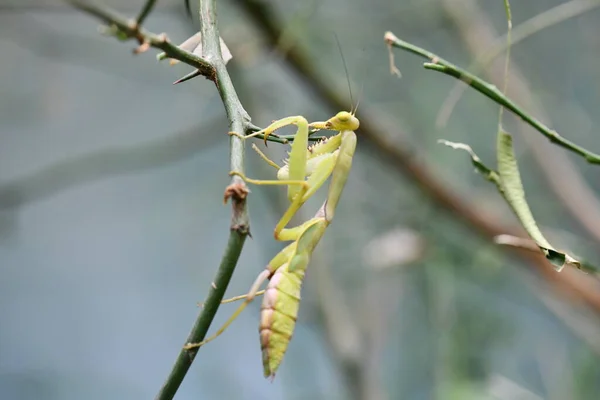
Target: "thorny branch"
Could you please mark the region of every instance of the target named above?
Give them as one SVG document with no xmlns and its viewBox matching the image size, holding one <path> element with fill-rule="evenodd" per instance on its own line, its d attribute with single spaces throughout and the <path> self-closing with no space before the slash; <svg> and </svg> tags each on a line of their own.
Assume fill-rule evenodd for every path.
<svg viewBox="0 0 600 400">
<path fill-rule="evenodd" d="M 108 23 L 118 37 L 126 39 L 136 39 L 140 45 L 136 52 L 143 52 L 149 47 L 155 47 L 164 51 L 167 57 L 175 59 L 197 68 L 200 73 L 214 82 L 222 100 L 229 123 L 229 131 L 240 135 L 255 128 L 251 123 L 250 118 L 241 104 L 234 88 L 222 57 L 216 14 L 216 0 L 200 0 L 200 10 L 202 45 L 202 58 L 171 44 L 164 35 L 156 35 L 141 29 L 140 24 L 147 16 L 156 1 L 148 0 L 145 4 L 136 21 L 129 21 L 115 13 L 86 2 L 75 0 L 67 0 L 74 6 Z M 242 250 L 245 240 L 249 233 L 249 219 L 246 204 L 247 189 L 245 183 L 235 175 L 226 190 L 225 199 L 232 198 L 232 217 L 229 240 L 210 290 L 204 302 L 204 306 L 189 334 L 186 343 L 195 343 L 203 340 L 212 322 L 229 283 Z M 157 396 L 157 400 L 173 399 L 178 389 L 198 352 L 198 348 L 187 349 L 182 348 L 170 373 Z M 235 135 L 230 135 L 230 170 L 244 173 L 244 140 Z"/>
<path fill-rule="evenodd" d="M 248 191 L 244 183 L 238 176 L 234 176 L 226 191 L 225 198 L 231 197 L 233 210 L 232 215 L 230 237 L 214 281 L 204 302 L 204 305 L 185 343 L 195 343 L 200 342 L 204 339 L 222 300 L 240 255 L 245 240 L 249 233 L 249 219 L 245 200 Z M 215 83 L 222 100 L 230 125 L 230 132 L 243 134 L 251 124 L 249 116 L 241 104 L 225 65 L 221 52 L 220 37 L 217 24 L 216 7 L 216 0 L 200 0 L 200 13 L 203 55 L 212 65 L 215 71 Z M 170 373 L 155 400 L 168 400 L 173 399 L 200 348 L 182 348 Z M 235 135 L 230 135 L 230 165 L 231 171 L 244 173 L 244 140 Z"/>
<path fill-rule="evenodd" d="M 75 7 L 96 17 L 109 25 L 109 31 L 119 38 L 124 39 L 133 39 L 137 40 L 140 46 L 133 52 L 140 53 L 144 51 L 149 47 L 153 47 L 162 50 L 170 58 L 176 59 L 184 63 L 194 67 L 201 71 L 201 74 L 214 81 L 214 69 L 210 62 L 187 51 L 183 50 L 169 41 L 165 34 L 155 34 L 142 29 L 138 21 L 126 19 L 115 12 L 86 1 L 76 0 L 65 0 Z M 144 19 L 145 15 L 141 13 L 139 18 Z"/>
</svg>

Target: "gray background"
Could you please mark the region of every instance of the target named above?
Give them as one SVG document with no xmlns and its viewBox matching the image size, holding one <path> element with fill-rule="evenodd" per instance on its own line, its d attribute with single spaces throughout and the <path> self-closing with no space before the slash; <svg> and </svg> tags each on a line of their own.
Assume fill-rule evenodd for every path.
<svg viewBox="0 0 600 400">
<path fill-rule="evenodd" d="M 1 399 L 152 399 L 165 379 L 205 296 L 227 240 L 230 208 L 222 205 L 222 192 L 228 181 L 227 121 L 215 88 L 202 78 L 175 87 L 170 84 L 190 68 L 156 63 L 153 50 L 134 58 L 132 41 L 124 44 L 97 34 L 97 21 L 59 2 L 3 1 L 0 5 L 0 393 Z M 513 260 L 456 222 L 371 151 L 360 147 L 336 218 L 311 265 L 295 335 L 275 382 L 263 379 L 257 327 L 259 302 L 254 303 L 221 338 L 201 350 L 176 399 L 432 399 L 505 398 L 592 399 L 600 388 L 598 357 L 557 315 L 570 315 L 578 326 L 588 326 L 588 315 L 552 292 Z M 339 36 L 357 99 L 363 85 L 361 107 L 384 116 L 393 128 L 388 133 L 399 145 L 412 144 L 446 185 L 505 222 L 515 220 L 493 189 L 474 173 L 464 155 L 435 144 L 439 138 L 470 143 L 483 159 L 493 162 L 497 107 L 469 90 L 444 129 L 435 128 L 435 117 L 454 80 L 422 69 L 419 58 L 398 52 L 395 58 L 404 78 L 390 77 L 383 33 L 388 29 L 465 67 L 474 59 L 440 1 L 331 0 L 319 2 L 272 2 L 333 84 L 347 94 L 346 78 L 333 33 Z M 552 116 L 546 122 L 576 142 L 600 152 L 598 137 L 600 11 L 593 11 L 546 30 L 513 48 L 513 59 L 530 84 L 535 103 Z M 229 68 L 242 101 L 258 126 L 283 116 L 300 114 L 317 121 L 332 114 L 286 66 L 277 53 L 265 48 L 248 18 L 231 2 L 219 1 L 220 31 L 235 57 Z M 563 246 L 597 262 L 596 244 L 565 212 L 544 181 L 527 145 L 517 134 L 516 145 L 528 198 L 542 227 Z M 286 204 L 280 188 L 253 187 L 249 202 L 253 239 L 247 242 L 227 295 L 242 294 L 281 245 L 272 240 L 272 229 Z M 353 389 L 330 342 L 348 340 L 347 334 L 332 339 L 323 303 L 340 305 L 348 312 L 346 322 L 365 331 L 368 347 L 360 375 L 368 384 L 362 396 Z M 380 236 L 398 228 L 426 242 L 425 251 L 407 264 L 365 258 L 366 249 L 381 243 Z M 182 0 L 162 0 L 147 22 L 147 28 L 180 42 L 195 32 L 195 23 L 186 18 Z M 512 4 L 515 25 L 560 2 L 545 0 Z M 500 33 L 506 29 L 502 1 L 483 0 L 478 5 Z M 598 172 L 578 157 L 568 156 L 594 190 L 599 191 Z M 248 175 L 270 177 L 273 171 L 248 151 Z M 134 17 L 143 1 L 109 2 Z M 395 254 L 410 257 L 415 247 L 398 238 Z M 320 192 L 301 214 L 306 218 L 313 214 L 325 194 Z M 222 307 L 213 326 L 224 321 L 234 306 Z M 272 143 L 268 153 L 280 160 L 284 150 Z M 530 393 L 518 398 L 511 385 Z M 558 150 L 543 142 L 549 157 Z M 522 126 L 508 117 L 507 128 Z"/>
</svg>

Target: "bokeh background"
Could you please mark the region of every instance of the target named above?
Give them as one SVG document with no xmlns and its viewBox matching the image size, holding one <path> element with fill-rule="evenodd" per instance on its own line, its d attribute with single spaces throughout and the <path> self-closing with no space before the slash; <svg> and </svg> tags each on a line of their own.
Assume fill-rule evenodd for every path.
<svg viewBox="0 0 600 400">
<path fill-rule="evenodd" d="M 202 78 L 174 86 L 170 83 L 191 70 L 185 64 L 172 67 L 155 61 L 154 51 L 133 57 L 134 42 L 121 43 L 97 33 L 98 21 L 58 1 L 1 0 L 0 9 L 0 398 L 10 400 L 149 399 L 158 392 L 199 310 L 196 304 L 205 297 L 228 237 L 230 207 L 222 206 L 222 192 L 229 180 L 227 121 L 214 84 Z M 251 305 L 223 336 L 201 350 L 176 399 L 595 399 L 600 388 L 600 351 L 598 315 L 543 280 L 525 261 L 494 246 L 452 211 L 417 188 L 410 173 L 401 174 L 392 161 L 359 137 L 352 173 L 334 222 L 311 262 L 295 335 L 274 383 L 263 378 L 257 328 L 259 301 Z M 455 80 L 424 69 L 416 56 L 395 52 L 402 79 L 391 75 L 383 35 L 386 30 L 466 67 L 507 29 L 502 0 L 335 0 L 296 2 L 279 0 L 263 2 L 277 11 L 286 32 L 275 50 L 238 1 L 218 1 L 220 31 L 235 58 L 228 65 L 240 98 L 257 126 L 287 115 L 303 115 L 315 121 L 335 113 L 290 66 L 284 56 L 287 46 L 298 45 L 310 54 L 313 67 L 352 105 L 336 34 L 339 38 L 353 90 L 353 102 L 388 128 L 381 134 L 413 157 L 442 186 L 494 222 L 514 226 L 517 222 L 492 186 L 475 173 L 465 155 L 437 144 L 439 138 L 468 143 L 493 166 L 498 107 L 468 89 L 443 127 L 435 120 Z M 600 10 L 592 9 L 528 37 L 512 49 L 511 95 L 567 138 L 599 152 Z M 598 263 L 598 172 L 580 158 L 557 149 L 508 115 L 504 125 L 513 132 L 527 196 L 541 227 L 558 246 Z M 272 229 L 287 204 L 282 188 L 253 187 L 249 202 L 253 238 L 246 243 L 227 295 L 243 294 L 281 244 L 272 240 Z M 183 0 L 160 0 L 145 27 L 180 42 L 196 32 L 199 24 L 186 16 Z M 542 0 L 513 3 L 514 26 L 564 2 Z M 248 150 L 247 167 L 250 177 L 271 177 L 274 171 Z M 143 4 L 143 0 L 101 1 L 133 18 Z M 323 191 L 301 211 L 301 218 L 309 218 L 321 204 Z M 490 65 L 481 75 L 500 85 L 502 76 Z M 235 309 L 229 304 L 220 308 L 213 330 Z M 265 151 L 280 160 L 286 148 L 272 143 Z"/>
</svg>

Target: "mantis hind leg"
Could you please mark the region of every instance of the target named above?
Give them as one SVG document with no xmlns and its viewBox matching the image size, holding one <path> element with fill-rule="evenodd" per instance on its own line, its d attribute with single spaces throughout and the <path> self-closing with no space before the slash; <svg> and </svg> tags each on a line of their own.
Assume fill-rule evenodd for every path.
<svg viewBox="0 0 600 400">
<path fill-rule="evenodd" d="M 236 296 L 223 300 L 222 300 L 220 304 L 226 304 L 235 302 L 246 299 L 248 296 L 248 294 L 243 294 L 245 295 L 240 295 Z M 265 290 L 259 290 L 255 295 L 255 297 L 259 297 L 265 293 Z M 201 307 L 205 306 L 204 305 L 203 303 L 199 303 L 200 308 Z"/>
<path fill-rule="evenodd" d="M 200 342 L 196 343 L 188 343 L 183 347 L 186 349 L 198 348 L 212 341 L 220 336 L 233 322 L 244 310 L 253 300 L 257 296 L 258 290 L 262 283 L 268 279 L 272 272 L 266 269 L 258 276 L 247 295 L 245 300 L 228 319 L 217 331 L 216 333 L 212 335 Z"/>
<path fill-rule="evenodd" d="M 288 117 L 278 120 L 274 121 L 267 127 L 259 131 L 253 133 L 249 135 L 244 136 L 245 139 L 254 137 L 264 133 L 265 143 L 268 136 L 277 130 L 283 127 L 290 125 L 306 124 L 308 128 L 308 123 L 304 117 L 300 116 L 292 116 Z"/>
<path fill-rule="evenodd" d="M 219 337 L 223 333 L 254 299 L 257 296 L 264 293 L 264 291 L 259 291 L 260 286 L 267 280 L 268 280 L 277 269 L 285 265 L 285 264 L 295 252 L 297 244 L 296 243 L 292 243 L 279 252 L 269 263 L 266 269 L 261 272 L 251 287 L 248 293 L 244 296 L 245 300 L 228 319 L 217 331 L 216 333 L 197 343 L 188 343 L 182 348 L 189 349 L 198 348 Z"/>
</svg>

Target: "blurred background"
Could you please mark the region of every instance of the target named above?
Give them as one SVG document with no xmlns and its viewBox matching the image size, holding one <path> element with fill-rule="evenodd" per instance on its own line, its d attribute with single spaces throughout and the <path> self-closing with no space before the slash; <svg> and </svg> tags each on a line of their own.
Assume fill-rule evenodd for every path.
<svg viewBox="0 0 600 400">
<path fill-rule="evenodd" d="M 507 30 L 503 1 L 447 0 L 257 1 L 275 12 L 283 32 L 274 48 L 246 1 L 218 1 L 220 32 L 235 58 L 227 65 L 242 102 L 259 127 L 290 114 L 321 121 L 336 112 L 285 57 L 292 45 L 305 51 L 319 76 L 350 105 L 361 98 L 359 112 L 385 128 L 359 140 L 352 172 L 334 222 L 319 247 L 308 271 L 296 332 L 274 383 L 263 378 L 257 325 L 260 302 L 253 303 L 219 339 L 201 349 L 176 399 L 595 399 L 600 388 L 600 313 L 547 281 L 525 258 L 495 246 L 476 224 L 465 222 L 464 208 L 501 227 L 517 227 L 517 222 L 494 188 L 475 173 L 465 154 L 437 144 L 438 138 L 468 143 L 488 165 L 494 165 L 497 105 L 468 89 L 447 119 L 439 116 L 455 80 L 423 68 L 420 58 L 396 51 L 396 63 L 403 77 L 391 76 L 383 33 L 388 30 L 465 68 Z M 0 399 L 152 399 L 165 379 L 209 289 L 229 233 L 231 207 L 222 205 L 223 188 L 229 183 L 227 120 L 214 85 L 202 77 L 173 87 L 172 82 L 192 69 L 155 62 L 155 50 L 133 57 L 134 42 L 121 43 L 98 33 L 98 21 L 57 0 L 0 0 Z M 592 6 L 527 38 L 512 49 L 510 96 L 572 141 L 599 152 L 600 98 L 600 11 Z M 600 217 L 598 168 L 549 144 L 542 136 L 507 115 L 504 126 L 513 134 L 527 196 L 540 226 L 556 246 L 599 264 Z M 253 187 L 249 202 L 252 237 L 246 243 L 227 296 L 243 294 L 281 245 L 272 239 L 272 229 L 286 207 L 285 191 L 275 187 Z M 198 31 L 196 1 L 191 0 L 194 19 L 187 18 L 183 0 L 160 0 L 144 26 L 179 43 Z M 539 0 L 512 4 L 514 27 L 564 2 L 563 16 L 592 1 Z M 274 171 L 249 150 L 246 163 L 249 177 L 272 177 Z M 133 18 L 143 0 L 97 0 Z M 312 217 L 326 194 L 322 191 L 303 207 L 299 221 Z M 462 210 L 431 194 L 428 184 L 449 192 L 463 204 Z M 502 57 L 480 74 L 500 86 Z M 567 269 L 563 273 L 595 290 L 594 277 Z M 383 154 L 373 135 L 399 151 L 402 159 Z M 277 161 L 284 157 L 285 148 L 272 142 L 265 151 Z M 335 34 L 339 39 L 354 92 L 351 99 Z M 230 315 L 235 305 L 220 307 L 212 331 Z"/>
</svg>

